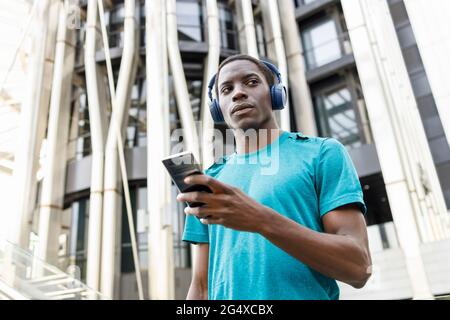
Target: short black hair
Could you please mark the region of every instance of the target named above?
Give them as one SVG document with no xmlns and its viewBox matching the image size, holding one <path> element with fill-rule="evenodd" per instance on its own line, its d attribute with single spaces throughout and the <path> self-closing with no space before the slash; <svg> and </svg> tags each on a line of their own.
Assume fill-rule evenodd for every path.
<svg viewBox="0 0 450 320">
<path fill-rule="evenodd" d="M 218 99 L 219 96 L 218 91 L 218 82 L 220 70 L 227 64 L 234 61 L 239 60 L 247 60 L 255 64 L 263 74 L 265 78 L 269 85 L 269 87 L 275 83 L 274 73 L 262 62 L 259 60 L 251 56 L 244 54 L 237 54 L 229 57 L 220 63 L 218 70 L 216 74 L 214 87 L 215 91 L 216 98 Z"/>
</svg>

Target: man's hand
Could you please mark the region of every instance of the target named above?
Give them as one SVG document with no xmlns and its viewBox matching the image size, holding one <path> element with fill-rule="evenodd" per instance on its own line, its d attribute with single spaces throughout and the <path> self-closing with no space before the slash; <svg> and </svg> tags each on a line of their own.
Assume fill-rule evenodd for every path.
<svg viewBox="0 0 450 320">
<path fill-rule="evenodd" d="M 199 184 L 208 186 L 214 193 L 198 192 L 190 192 L 177 195 L 177 201 L 202 202 L 206 204 L 202 206 L 193 208 L 187 206 L 184 213 L 198 216 L 203 224 L 219 224 L 236 230 L 254 232 L 260 232 L 265 219 L 269 214 L 268 210 L 269 208 L 255 201 L 239 189 L 223 183 L 207 175 L 202 174 L 200 175 L 193 175 L 186 178 L 184 183 L 191 184 Z"/>
</svg>

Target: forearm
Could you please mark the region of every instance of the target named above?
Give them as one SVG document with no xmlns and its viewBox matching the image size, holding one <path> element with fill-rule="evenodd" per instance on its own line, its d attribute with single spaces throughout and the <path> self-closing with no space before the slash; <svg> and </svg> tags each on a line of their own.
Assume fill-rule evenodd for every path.
<svg viewBox="0 0 450 320">
<path fill-rule="evenodd" d="M 349 236 L 323 233 L 318 232 L 305 227 L 293 221 L 266 207 L 265 218 L 260 228 L 259 233 L 281 249 L 318 272 L 329 277 L 349 284 L 355 287 L 362 287 L 365 283 L 370 275 L 370 258 L 366 250 Z"/>
<path fill-rule="evenodd" d="M 207 300 L 208 298 L 208 292 L 207 285 L 202 285 L 202 284 L 195 281 L 192 281 L 187 295 L 186 300 Z"/>
</svg>

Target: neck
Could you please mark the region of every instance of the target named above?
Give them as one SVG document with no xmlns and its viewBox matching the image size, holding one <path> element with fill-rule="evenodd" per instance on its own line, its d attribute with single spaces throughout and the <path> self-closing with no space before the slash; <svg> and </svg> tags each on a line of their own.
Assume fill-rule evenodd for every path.
<svg viewBox="0 0 450 320">
<path fill-rule="evenodd" d="M 255 152 L 260 149 L 272 143 L 281 135 L 282 131 L 277 125 L 274 121 L 266 126 L 256 129 L 250 128 L 246 130 L 240 129 L 235 129 L 233 130 L 236 142 L 236 154 L 242 154 Z"/>
</svg>

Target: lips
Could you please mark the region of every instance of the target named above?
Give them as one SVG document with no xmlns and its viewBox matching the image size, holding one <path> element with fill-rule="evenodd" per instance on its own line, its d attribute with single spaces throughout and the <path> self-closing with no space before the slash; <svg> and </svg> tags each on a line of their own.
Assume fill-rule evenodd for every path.
<svg viewBox="0 0 450 320">
<path fill-rule="evenodd" d="M 231 116 L 232 115 L 241 110 L 248 109 L 252 109 L 254 108 L 253 105 L 247 103 L 244 103 L 236 105 L 232 108 L 231 112 Z"/>
</svg>

